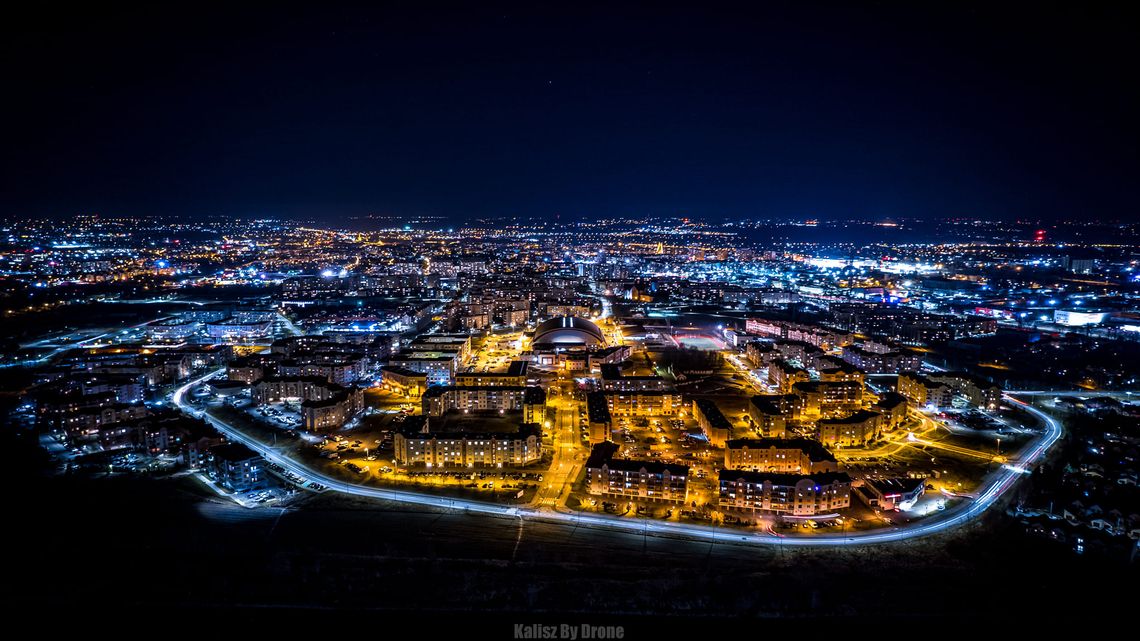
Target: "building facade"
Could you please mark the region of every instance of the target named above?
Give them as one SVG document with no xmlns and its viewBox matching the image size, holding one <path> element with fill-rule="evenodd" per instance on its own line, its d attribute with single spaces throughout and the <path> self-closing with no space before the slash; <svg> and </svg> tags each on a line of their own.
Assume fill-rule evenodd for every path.
<svg viewBox="0 0 1140 641">
<path fill-rule="evenodd" d="M 738 470 L 721 470 L 719 474 L 719 504 L 722 510 L 765 512 L 795 516 L 812 516 L 832 513 L 850 507 L 851 479 L 846 473 L 832 472 L 807 475 L 754 472 Z"/>
<path fill-rule="evenodd" d="M 428 386 L 426 373 L 395 366 L 388 365 L 381 368 L 381 387 L 389 392 L 411 398 L 417 398 L 421 396 Z"/>
<path fill-rule="evenodd" d="M 868 410 L 859 410 L 847 416 L 839 418 L 824 418 L 819 420 L 817 424 L 820 442 L 828 446 L 840 446 L 844 447 L 861 446 L 878 439 L 881 434 L 882 414 Z"/>
<path fill-rule="evenodd" d="M 732 424 L 712 400 L 702 398 L 693 400 L 692 407 L 693 414 L 711 444 L 716 447 L 723 447 L 726 441 L 732 437 Z"/>
<path fill-rule="evenodd" d="M 412 431 L 396 433 L 393 439 L 394 453 L 397 464 L 404 466 L 422 466 L 430 468 L 469 467 L 521 467 L 541 461 L 542 455 L 541 430 L 537 424 L 522 424 L 516 433 L 496 433 L 462 432 L 436 433 Z"/>
<path fill-rule="evenodd" d="M 613 458 L 619 448 L 613 443 L 604 443 L 594 447 L 586 464 L 586 488 L 590 494 L 608 496 L 624 500 L 676 503 L 684 503 L 687 497 L 688 466 L 649 461 Z"/>
<path fill-rule="evenodd" d="M 217 483 L 230 491 L 240 493 L 268 487 L 268 477 L 261 456 L 242 444 L 236 443 L 227 443 L 210 448 L 207 467 L 210 477 Z"/>
<path fill-rule="evenodd" d="M 820 442 L 804 438 L 788 439 L 763 438 L 759 439 L 734 439 L 726 442 L 725 451 L 725 469 L 765 472 L 808 474 L 839 471 L 838 464 L 835 458 Z"/>
<path fill-rule="evenodd" d="M 683 410 L 684 406 L 681 393 L 674 391 L 662 391 L 644 390 L 642 391 L 608 391 L 604 392 L 611 415 L 622 416 L 671 416 Z"/>
<path fill-rule="evenodd" d="M 545 417 L 546 393 L 540 386 L 492 386 L 432 386 L 427 389 L 421 398 L 422 412 L 424 416 L 437 417 L 453 410 L 465 412 L 492 411 L 502 412 L 520 410 L 523 415 L 523 421 L 527 423 L 541 423 Z"/>
<path fill-rule="evenodd" d="M 586 395 L 586 410 L 588 426 L 589 442 L 594 445 L 612 440 L 612 434 L 613 422 L 605 392 L 591 392 Z"/>
<path fill-rule="evenodd" d="M 852 381 L 839 381 L 833 382 L 813 381 L 795 383 L 792 387 L 792 393 L 799 398 L 799 416 L 811 418 L 823 416 L 833 416 L 847 414 L 859 408 L 862 402 L 863 384 Z"/>
</svg>

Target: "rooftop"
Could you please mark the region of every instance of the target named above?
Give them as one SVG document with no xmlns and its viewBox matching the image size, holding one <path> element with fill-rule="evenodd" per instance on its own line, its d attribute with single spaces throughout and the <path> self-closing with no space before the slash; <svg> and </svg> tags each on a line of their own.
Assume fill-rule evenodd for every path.
<svg viewBox="0 0 1140 641">
<path fill-rule="evenodd" d="M 851 424 L 860 423 L 876 417 L 882 416 L 877 412 L 868 410 L 860 409 L 847 416 L 838 418 L 826 418 L 819 421 L 820 424 L 826 423 L 829 424 Z"/>
<path fill-rule="evenodd" d="M 712 427 L 719 429 L 732 429 L 732 424 L 723 414 L 719 408 L 711 399 L 701 398 L 694 401 L 697 407 Z"/>
<path fill-rule="evenodd" d="M 230 462 L 240 462 L 259 457 L 257 453 L 241 443 L 231 443 L 221 444 L 210 449 L 210 453 L 214 458 Z"/>
<path fill-rule="evenodd" d="M 835 456 L 819 442 L 811 439 L 801 438 L 782 439 L 778 438 L 757 438 L 753 439 L 735 439 L 727 441 L 726 449 L 741 449 L 745 448 L 754 449 L 796 449 L 805 453 L 813 461 L 836 461 Z"/>
<path fill-rule="evenodd" d="M 495 433 L 504 434 L 517 433 L 523 423 L 521 411 L 506 411 L 501 413 L 497 410 L 471 411 L 465 414 L 462 410 L 449 410 L 441 416 L 428 419 L 429 431 L 434 434 L 490 434 Z"/>
<path fill-rule="evenodd" d="M 819 485 L 828 485 L 834 483 L 851 483 L 851 477 L 845 472 L 829 472 L 804 475 L 746 471 L 742 470 L 726 470 L 719 471 L 718 478 L 721 484 L 742 481 L 757 484 L 766 482 L 779 486 L 794 486 L 801 481 L 807 479 Z"/>
</svg>

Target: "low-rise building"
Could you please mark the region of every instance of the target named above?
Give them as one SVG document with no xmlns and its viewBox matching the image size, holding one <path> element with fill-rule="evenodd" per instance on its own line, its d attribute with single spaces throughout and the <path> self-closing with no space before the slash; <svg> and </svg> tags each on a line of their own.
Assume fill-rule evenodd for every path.
<svg viewBox="0 0 1140 641">
<path fill-rule="evenodd" d="M 803 341 L 824 349 L 852 344 L 852 334 L 848 332 L 833 330 L 816 326 L 803 324 L 787 321 L 756 318 L 747 319 L 745 328 L 747 333 L 794 341 Z"/>
<path fill-rule="evenodd" d="M 755 430 L 765 437 L 779 438 L 785 434 L 787 420 L 793 416 L 798 406 L 798 397 L 790 395 L 758 395 L 751 398 L 747 408 L 748 415 Z"/>
<path fill-rule="evenodd" d="M 831 513 L 850 507 L 851 479 L 848 474 L 841 472 L 816 473 L 808 475 L 759 472 L 726 469 L 719 472 L 719 504 L 722 510 L 735 510 L 755 512 L 761 511 L 794 516 L 811 516 Z"/>
<path fill-rule="evenodd" d="M 612 440 L 612 430 L 613 424 L 606 396 L 603 392 L 591 392 L 586 395 L 587 415 L 589 438 L 591 444 L 598 444 Z"/>
<path fill-rule="evenodd" d="M 773 346 L 783 360 L 797 363 L 802 367 L 815 367 L 819 358 L 823 357 L 824 351 L 817 346 L 805 341 L 797 340 L 779 340 L 774 342 Z"/>
<path fill-rule="evenodd" d="M 913 405 L 918 408 L 929 407 L 951 407 L 953 396 L 953 391 L 948 385 L 933 380 L 917 372 L 903 372 L 899 374 L 897 385 L 897 391 L 902 395 Z"/>
<path fill-rule="evenodd" d="M 264 377 L 265 373 L 264 367 L 259 359 L 244 357 L 233 360 L 227 363 L 227 377 L 229 380 L 240 381 L 251 384 L 259 379 Z"/>
<path fill-rule="evenodd" d="M 303 401 L 300 405 L 300 411 L 304 428 L 310 431 L 329 431 L 338 429 L 347 423 L 363 409 L 363 391 L 358 389 L 350 388 L 325 399 Z"/>
<path fill-rule="evenodd" d="M 776 386 L 781 394 L 785 394 L 791 392 L 794 385 L 798 383 L 810 381 L 810 373 L 805 369 L 793 365 L 783 359 L 776 359 L 768 366 L 768 376 L 769 384 Z"/>
<path fill-rule="evenodd" d="M 771 341 L 751 340 L 745 346 L 745 354 L 748 359 L 755 367 L 760 368 L 768 367 L 775 360 L 782 357 L 781 353 L 777 351 Z"/>
<path fill-rule="evenodd" d="M 828 356 L 824 356 L 817 359 L 817 365 L 816 365 L 820 380 L 826 382 L 848 381 L 855 382 L 862 384 L 865 382 L 865 372 L 853 365 L 837 358 Z"/>
<path fill-rule="evenodd" d="M 909 510 L 925 492 L 927 477 L 914 478 L 865 479 L 856 491 L 870 507 L 886 510 Z"/>
<path fill-rule="evenodd" d="M 267 487 L 269 481 L 262 457 L 244 445 L 237 443 L 226 443 L 209 449 L 207 469 L 210 477 L 221 486 L 233 492 L 242 493 Z"/>
<path fill-rule="evenodd" d="M 861 406 L 862 400 L 863 384 L 852 381 L 838 381 L 832 382 L 818 381 L 796 382 L 792 387 L 791 392 L 799 398 L 799 416 L 805 417 L 830 416 L 841 415 L 852 412 Z"/>
<path fill-rule="evenodd" d="M 605 391 L 619 391 L 623 392 L 640 391 L 665 391 L 673 389 L 673 385 L 663 378 L 655 375 L 639 376 L 624 376 L 618 364 L 604 364 L 600 366 L 601 382 L 601 389 Z"/>
<path fill-rule="evenodd" d="M 875 404 L 874 409 L 882 415 L 881 430 L 890 431 L 899 428 L 906 422 L 908 415 L 908 401 L 904 396 L 896 392 L 886 392 Z"/>
<path fill-rule="evenodd" d="M 723 447 L 726 441 L 732 437 L 732 425 L 728 418 L 724 416 L 718 406 L 710 399 L 700 398 L 693 401 L 692 410 L 695 418 L 711 444 L 716 447 Z"/>
<path fill-rule="evenodd" d="M 231 341 L 236 340 L 253 340 L 269 336 L 272 325 L 272 319 L 247 319 L 239 317 L 230 317 L 222 320 L 206 323 L 206 334 L 211 338 Z"/>
<path fill-rule="evenodd" d="M 952 407 L 955 397 L 961 397 L 965 402 L 985 409 L 994 410 L 1000 406 L 1002 391 L 1000 387 L 984 379 L 965 372 L 941 372 L 925 376 L 916 372 L 904 372 L 899 375 L 897 387 L 899 392 L 917 407 Z"/>
<path fill-rule="evenodd" d="M 842 418 L 823 418 L 818 421 L 819 440 L 825 445 L 832 446 L 861 446 L 880 437 L 882 418 L 880 413 L 868 410 L 858 410 Z"/>
<path fill-rule="evenodd" d="M 302 401 L 300 405 L 303 422 L 306 430 L 319 431 L 337 429 L 364 409 L 364 397 L 362 389 L 355 387 L 346 387 L 330 382 L 324 377 L 316 376 L 302 376 L 298 377 L 266 377 L 255 382 L 251 388 L 251 396 L 255 404 L 259 405 L 292 399 Z"/>
<path fill-rule="evenodd" d="M 940 372 L 929 376 L 932 381 L 946 385 L 957 395 L 963 397 L 970 404 L 988 410 L 995 410 L 1000 407 L 1002 391 L 999 386 L 983 378 L 964 372 Z"/>
<path fill-rule="evenodd" d="M 493 386 L 516 387 L 526 387 L 529 363 L 525 361 L 512 361 L 505 372 L 460 372 L 455 375 L 455 385 L 460 386 L 483 387 Z"/>
<path fill-rule="evenodd" d="M 388 365 L 381 367 L 381 387 L 389 392 L 412 398 L 419 398 L 428 387 L 427 376 L 424 372 L 409 369 L 397 366 Z"/>
<path fill-rule="evenodd" d="M 517 410 L 522 412 L 524 423 L 541 423 L 545 417 L 546 392 L 539 386 L 506 386 L 490 385 L 488 386 L 431 386 L 424 393 L 421 400 L 423 416 L 438 417 L 449 411 L 455 410 L 463 412 L 494 411 L 504 412 Z"/>
<path fill-rule="evenodd" d="M 119 423 L 144 418 L 148 415 L 149 411 L 144 405 L 131 405 L 120 403 L 115 403 L 109 406 L 81 408 L 76 412 L 65 417 L 61 425 L 65 430 L 70 438 L 87 438 L 98 435 L 100 428 Z"/>
<path fill-rule="evenodd" d="M 586 464 L 586 489 L 590 494 L 606 496 L 629 500 L 674 503 L 684 503 L 687 497 L 688 466 L 668 463 L 614 458 L 620 446 L 613 443 L 601 443 L 594 446 Z"/>
<path fill-rule="evenodd" d="M 784 439 L 780 438 L 762 438 L 760 439 L 733 439 L 726 442 L 725 449 L 725 468 L 766 472 L 795 473 L 807 474 L 839 471 L 838 464 L 834 456 L 819 441 L 803 438 Z"/>
<path fill-rule="evenodd" d="M 532 363 L 546 370 L 560 370 L 568 372 L 583 371 L 592 371 L 608 364 L 617 364 L 629 359 L 631 352 L 630 345 L 617 345 L 605 347 L 597 346 L 567 346 L 555 344 L 537 344 L 532 344 Z"/>
<path fill-rule="evenodd" d="M 601 366 L 621 363 L 629 359 L 632 353 L 630 345 L 613 345 L 607 347 L 593 348 L 588 351 L 588 365 L 590 370 L 600 370 Z"/>
<path fill-rule="evenodd" d="M 203 324 L 196 322 L 188 321 L 176 318 L 167 318 L 150 323 L 145 327 L 149 340 L 160 343 L 174 343 L 186 341 L 200 332 Z"/>
<path fill-rule="evenodd" d="M 657 390 L 640 390 L 636 391 L 604 391 L 611 415 L 624 416 L 649 416 L 672 415 L 682 410 L 684 406 L 681 393 L 675 391 Z"/>
<path fill-rule="evenodd" d="M 447 351 L 403 350 L 389 358 L 388 366 L 425 373 L 428 385 L 451 385 L 460 363 L 460 350 Z"/>
<path fill-rule="evenodd" d="M 843 348 L 842 359 L 869 373 L 876 374 L 895 374 L 905 371 L 916 371 L 920 369 L 922 364 L 922 353 L 906 348 L 893 349 L 888 351 L 872 351 L 864 347 L 848 346 Z"/>
<path fill-rule="evenodd" d="M 424 334 L 418 336 L 408 343 L 406 347 L 408 351 L 433 352 L 450 352 L 455 354 L 461 362 L 470 356 L 471 346 L 471 337 L 466 334 Z"/>
<path fill-rule="evenodd" d="M 538 462 L 542 458 L 541 427 L 532 423 L 524 423 L 514 432 L 451 431 L 439 433 L 421 430 L 411 427 L 397 432 L 393 438 L 394 454 L 397 464 L 405 466 L 422 466 L 431 468 L 466 467 L 520 467 Z"/>
</svg>

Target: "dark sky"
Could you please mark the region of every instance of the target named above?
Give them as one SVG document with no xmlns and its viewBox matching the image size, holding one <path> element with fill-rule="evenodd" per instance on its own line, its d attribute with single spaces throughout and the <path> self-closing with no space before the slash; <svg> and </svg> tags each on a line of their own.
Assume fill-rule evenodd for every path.
<svg viewBox="0 0 1140 641">
<path fill-rule="evenodd" d="M 1073 2 L 1060 9 L 964 2 L 871 3 L 861 7 L 796 2 L 642 8 L 569 2 L 455 8 L 420 2 L 379 7 L 294 10 L 269 5 L 237 9 L 192 3 L 133 11 L 93 9 L 7 16 L 3 21 L 3 165 L 1 215 L 148 214 L 187 219 L 203 214 L 341 217 L 368 213 L 447 216 L 457 223 L 479 216 L 639 216 L 652 213 L 726 217 L 954 216 L 1138 220 L 1138 33 L 1135 14 Z"/>
</svg>

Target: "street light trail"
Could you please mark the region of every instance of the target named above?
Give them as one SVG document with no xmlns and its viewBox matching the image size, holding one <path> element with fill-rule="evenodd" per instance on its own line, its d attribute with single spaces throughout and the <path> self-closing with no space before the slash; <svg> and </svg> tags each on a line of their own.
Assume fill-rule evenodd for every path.
<svg viewBox="0 0 1140 641">
<path fill-rule="evenodd" d="M 657 522 L 578 512 L 547 511 L 464 499 L 457 499 L 416 492 L 375 488 L 339 481 L 305 466 L 246 435 L 219 419 L 190 407 L 184 402 L 188 390 L 224 372 L 219 369 L 186 383 L 174 393 L 173 402 L 184 411 L 203 418 L 228 437 L 245 445 L 286 470 L 321 484 L 331 490 L 357 496 L 505 517 L 564 523 L 568 525 L 620 530 L 636 534 L 651 533 L 664 536 L 746 544 L 809 547 L 829 547 L 886 543 L 914 539 L 951 530 L 981 515 L 1012 487 L 1022 474 L 1060 439 L 1063 429 L 1060 422 L 1047 414 L 1009 395 L 1004 397 L 1043 421 L 1044 432 L 1019 459 L 1001 467 L 990 475 L 989 483 L 973 501 L 947 510 L 939 515 L 911 525 L 897 526 L 889 530 L 815 535 L 807 537 L 760 532 L 734 531 L 714 526 L 669 522 Z"/>
</svg>

